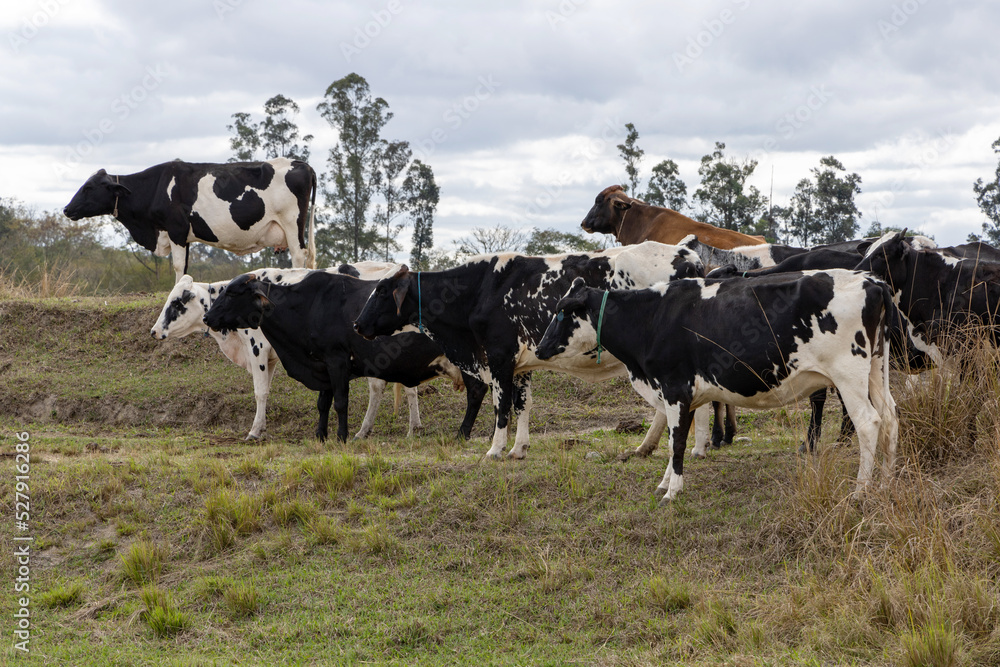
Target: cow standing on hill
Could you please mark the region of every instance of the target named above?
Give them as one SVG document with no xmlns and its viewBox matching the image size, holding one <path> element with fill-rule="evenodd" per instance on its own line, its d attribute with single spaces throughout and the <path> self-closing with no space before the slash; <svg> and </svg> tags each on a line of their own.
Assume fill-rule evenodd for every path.
<svg viewBox="0 0 1000 667">
<path fill-rule="evenodd" d="M 243 255 L 270 247 L 287 248 L 294 268 L 315 267 L 314 215 L 315 211 L 316 174 L 306 162 L 277 157 L 271 161 L 220 164 L 173 161 L 154 166 L 136 174 L 110 175 L 103 168 L 89 178 L 64 209 L 64 215 L 73 220 L 101 215 L 112 215 L 124 225 L 137 243 L 160 256 L 171 255 L 177 281 L 187 273 L 187 248 L 190 243 L 197 241 Z M 309 243 L 307 248 L 305 234 L 307 213 L 309 217 Z"/>
<path fill-rule="evenodd" d="M 247 440 L 260 438 L 266 426 L 266 406 L 278 356 L 259 328 L 245 328 L 223 333 L 209 329 L 202 320 L 216 299 L 224 290 L 229 280 L 212 283 L 195 282 L 191 276 L 185 275 L 172 289 L 150 334 L 155 340 L 178 339 L 197 332 L 213 338 L 227 359 L 251 373 L 256 404 L 255 416 Z M 368 377 L 369 393 L 369 404 L 361 426 L 354 438 L 364 438 L 369 435 L 374 425 L 378 407 L 387 384 L 384 380 Z M 398 264 L 378 262 L 361 262 L 354 265 L 342 265 L 336 272 L 368 279 L 381 278 L 388 269 L 398 269 Z M 264 269 L 256 272 L 262 281 L 289 284 L 301 281 L 310 271 L 305 269 Z M 406 396 L 409 410 L 408 438 L 422 427 L 416 387 L 403 389 Z M 454 382 L 461 382 L 461 372 L 452 366 L 447 371 Z"/>
<path fill-rule="evenodd" d="M 582 228 L 589 233 L 612 234 L 623 245 L 636 244 L 648 240 L 669 244 L 677 244 L 686 236 L 694 234 L 701 243 L 720 249 L 729 249 L 740 246 L 766 243 L 764 237 L 748 235 L 693 220 L 673 210 L 649 205 L 639 200 L 626 195 L 622 186 L 613 185 L 601 191 L 581 224 Z"/>
<path fill-rule="evenodd" d="M 328 436 L 329 411 L 332 403 L 338 419 L 337 438 L 345 442 L 348 431 L 347 411 L 350 380 L 356 377 L 372 377 L 412 387 L 438 376 L 449 376 L 459 389 L 464 382 L 467 392 L 467 411 L 459 433 L 468 440 L 487 388 L 477 377 L 465 375 L 456 380 L 449 372 L 455 369 L 442 354 L 441 349 L 422 335 L 410 334 L 367 341 L 353 331 L 351 322 L 370 294 L 376 283 L 342 275 L 313 270 L 300 282 L 288 285 L 266 282 L 257 274 L 245 274 L 231 281 L 206 314 L 203 321 L 212 329 L 220 332 L 258 327 L 276 351 L 288 375 L 319 394 L 317 402 L 319 420 L 315 433 L 321 441 Z"/>
<path fill-rule="evenodd" d="M 657 491 L 666 491 L 662 501 L 672 500 L 683 488 L 683 460 L 692 409 L 711 400 L 755 408 L 780 407 L 832 384 L 837 387 L 858 430 L 861 455 L 857 484 L 858 493 L 869 483 L 878 442 L 888 445 L 883 465 L 887 477 L 892 471 L 898 432 L 895 404 L 889 391 L 886 315 L 892 304 L 887 285 L 861 272 L 832 270 L 809 275 L 794 274 L 742 280 L 683 279 L 640 290 L 593 289 L 578 279 L 556 307 L 556 312 L 534 354 L 542 359 L 579 357 L 595 347 L 604 347 L 624 363 L 636 392 L 666 414 L 674 455 Z"/>
<path fill-rule="evenodd" d="M 703 274 L 701 262 L 691 248 L 650 242 L 592 253 L 576 253 L 535 257 L 509 253 L 473 257 L 460 266 L 437 272 L 412 272 L 406 269 L 380 282 L 355 322 L 356 331 L 367 337 L 420 329 L 442 347 L 450 360 L 467 373 L 476 374 L 491 384 L 496 417 L 493 440 L 487 456 L 501 459 L 506 448 L 512 412 L 517 424 L 515 442 L 508 454 L 509 458 L 524 459 L 529 442 L 528 426 L 531 403 L 531 371 L 538 369 L 556 370 L 594 381 L 621 376 L 625 368 L 607 353 L 602 360 L 596 350 L 570 361 L 540 361 L 533 353 L 562 294 L 577 276 L 600 287 L 626 287 L 645 286 L 676 278 Z M 659 410 L 639 450 L 646 455 L 656 447 L 666 421 Z"/>
</svg>

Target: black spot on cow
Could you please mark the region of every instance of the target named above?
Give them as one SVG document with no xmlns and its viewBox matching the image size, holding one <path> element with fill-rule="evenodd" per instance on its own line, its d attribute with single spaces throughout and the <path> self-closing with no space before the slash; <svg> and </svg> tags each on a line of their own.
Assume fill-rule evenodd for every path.
<svg viewBox="0 0 1000 667">
<path fill-rule="evenodd" d="M 254 337 L 251 337 L 250 340 L 250 342 L 252 346 L 256 345 L 256 343 Z"/>
<path fill-rule="evenodd" d="M 835 333 L 837 329 L 837 323 L 835 318 L 831 313 L 827 312 L 817 318 L 818 325 L 821 332 L 826 333 Z"/>
<path fill-rule="evenodd" d="M 262 364 L 259 367 L 261 371 L 262 371 L 266 370 L 266 366 Z"/>
<path fill-rule="evenodd" d="M 259 350 L 258 346 L 254 345 L 252 347 L 252 351 L 255 357 L 258 356 L 259 356 Z"/>
<path fill-rule="evenodd" d="M 211 242 L 217 242 L 218 238 L 203 218 L 196 212 L 192 211 L 189 217 L 191 224 L 191 228 L 194 233 L 195 237 L 201 240 Z"/>
<path fill-rule="evenodd" d="M 256 190 L 266 190 L 274 177 L 274 167 L 267 162 L 249 164 L 229 165 L 230 169 L 220 170 L 213 170 L 212 175 L 216 177 L 213 186 L 213 192 L 220 199 L 232 203 L 236 201 L 246 190 L 247 186 Z"/>
<path fill-rule="evenodd" d="M 853 355 L 862 357 L 863 358 L 867 358 L 867 352 L 861 348 L 856 345 L 852 344 L 851 351 Z"/>
<path fill-rule="evenodd" d="M 259 195 L 254 191 L 248 189 L 238 198 L 230 204 L 230 214 L 233 220 L 240 229 L 248 230 L 255 224 L 263 219 L 265 212 L 265 204 Z"/>
<path fill-rule="evenodd" d="M 282 280 L 282 275 L 280 274 L 276 276 L 275 281 L 280 283 Z"/>
<path fill-rule="evenodd" d="M 862 331 L 857 331 L 855 337 L 856 345 L 863 348 L 866 344 L 866 341 Z"/>
</svg>

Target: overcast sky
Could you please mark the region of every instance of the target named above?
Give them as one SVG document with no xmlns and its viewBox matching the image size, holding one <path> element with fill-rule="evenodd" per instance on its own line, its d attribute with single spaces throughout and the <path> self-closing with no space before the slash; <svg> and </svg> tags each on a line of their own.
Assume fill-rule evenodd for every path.
<svg viewBox="0 0 1000 667">
<path fill-rule="evenodd" d="M 697 162 L 721 140 L 729 156 L 760 161 L 752 182 L 767 195 L 773 183 L 774 203 L 785 204 L 797 183 L 828 154 L 862 177 L 862 233 L 871 221 L 922 229 L 943 244 L 961 243 L 984 222 L 971 189 L 976 178 L 991 179 L 998 162 L 990 146 L 1000 135 L 999 2 L 920 0 L 614 2 L 587 0 L 488 3 L 402 0 L 335 2 L 240 0 L 177 0 L 161 3 L 100 0 L 7 1 L 0 5 L 0 192 L 42 210 L 61 208 L 95 169 L 128 174 L 174 158 L 223 163 L 230 155 L 226 126 L 238 110 L 260 114 L 264 100 L 280 92 L 300 103 L 299 127 L 314 135 L 311 163 L 321 173 L 337 136 L 315 110 L 329 84 L 353 71 L 363 76 L 395 115 L 383 136 L 407 141 L 433 167 L 442 195 L 434 230 L 439 247 L 479 226 L 550 227 L 575 232 L 598 191 L 626 178 L 617 149 L 629 121 L 639 130 L 644 183 L 652 167 L 666 157 L 676 160 L 691 193 L 698 185 Z"/>
</svg>

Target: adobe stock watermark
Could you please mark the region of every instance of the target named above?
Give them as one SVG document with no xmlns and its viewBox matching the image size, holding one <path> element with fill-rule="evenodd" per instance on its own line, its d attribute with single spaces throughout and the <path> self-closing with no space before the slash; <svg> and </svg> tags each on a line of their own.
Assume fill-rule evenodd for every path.
<svg viewBox="0 0 1000 667">
<path fill-rule="evenodd" d="M 562 170 L 553 182 L 543 186 L 541 192 L 534 196 L 521 212 L 512 214 L 510 218 L 511 224 L 517 228 L 537 225 L 543 214 L 559 200 L 565 190 L 579 175 L 579 161 L 592 162 L 605 157 L 609 147 L 615 147 L 624 135 L 624 126 L 619 117 L 615 117 L 604 122 L 599 136 L 588 139 L 580 149 L 574 153 L 573 157 L 577 162 L 575 168 Z"/>
<path fill-rule="evenodd" d="M 802 103 L 796 106 L 785 113 L 777 120 L 774 126 L 774 133 L 766 137 L 759 150 L 752 156 L 759 161 L 764 156 L 781 148 L 781 140 L 786 141 L 792 139 L 798 131 L 813 121 L 816 115 L 835 95 L 825 84 L 811 86 Z"/>
<path fill-rule="evenodd" d="M 217 18 L 221 21 L 225 19 L 226 15 L 231 13 L 243 4 L 245 0 L 213 0 L 213 8 L 215 11 Z"/>
<path fill-rule="evenodd" d="M 572 15 L 576 13 L 581 6 L 585 4 L 588 0 L 561 0 L 557 6 L 556 11 L 551 10 L 546 10 L 545 15 L 550 27 L 553 31 L 557 30 L 558 26 L 567 22 Z"/>
<path fill-rule="evenodd" d="M 489 100 L 503 84 L 490 75 L 479 76 L 477 80 L 479 85 L 475 88 L 472 94 L 465 96 L 444 111 L 441 117 L 446 126 L 438 126 L 432 129 L 427 137 L 412 142 L 415 157 L 425 162 L 436 150 L 438 145 L 445 143 L 450 137 L 449 131 L 453 133 L 461 128 L 483 104 Z"/>
<path fill-rule="evenodd" d="M 922 6 L 926 4 L 928 0 L 906 0 L 897 4 L 893 4 L 888 19 L 879 19 L 876 24 L 880 34 L 883 39 L 887 39 L 892 35 L 899 32 L 899 30 L 909 22 L 912 17 L 918 13 Z"/>
<path fill-rule="evenodd" d="M 15 474 L 14 519 L 15 534 L 13 538 L 16 567 L 13 591 L 18 595 L 13 616 L 15 626 L 13 632 L 15 650 L 30 653 L 31 623 L 30 599 L 31 585 L 31 543 L 33 539 L 30 533 L 30 495 L 29 491 L 30 473 L 30 434 L 26 432 L 16 432 L 14 470 Z"/>
<path fill-rule="evenodd" d="M 917 133 L 903 137 L 902 142 L 910 140 L 914 143 L 922 142 L 924 144 L 916 155 L 911 161 L 911 166 L 893 179 L 889 186 L 888 191 L 881 192 L 875 196 L 875 203 L 883 208 L 889 208 L 895 205 L 897 194 L 905 190 L 908 182 L 918 177 L 922 172 L 938 163 L 946 152 L 954 146 L 956 139 L 950 127 L 937 132 L 937 136 L 930 140 L 924 135 Z"/>
<path fill-rule="evenodd" d="M 722 9 L 716 17 L 703 20 L 701 24 L 703 28 L 693 35 L 688 37 L 686 46 L 683 51 L 675 51 L 672 56 L 679 73 L 683 73 L 685 67 L 692 64 L 704 54 L 723 34 L 729 26 L 736 22 L 739 15 L 730 8 Z M 744 11 L 750 7 L 752 0 L 731 0 L 738 10 Z"/>
<path fill-rule="evenodd" d="M 361 26 L 355 27 L 353 38 L 350 43 L 341 40 L 339 47 L 347 63 L 349 63 L 375 40 L 379 37 L 382 33 L 404 9 L 402 0 L 389 0 L 384 8 L 370 12 L 372 18 Z"/>
<path fill-rule="evenodd" d="M 33 39 L 52 20 L 56 17 L 65 5 L 69 4 L 69 0 L 38 0 L 35 11 L 21 18 L 18 27 L 8 33 L 8 42 L 12 51 L 16 54 Z"/>
<path fill-rule="evenodd" d="M 84 139 L 69 147 L 65 159 L 52 165 L 56 173 L 60 177 L 72 174 L 72 169 L 82 163 L 105 139 L 116 131 L 120 126 L 138 107 L 144 103 L 169 75 L 169 65 L 159 63 L 153 66 L 147 66 L 144 74 L 139 83 L 111 101 L 109 115 L 102 118 L 92 127 L 81 132 Z"/>
</svg>

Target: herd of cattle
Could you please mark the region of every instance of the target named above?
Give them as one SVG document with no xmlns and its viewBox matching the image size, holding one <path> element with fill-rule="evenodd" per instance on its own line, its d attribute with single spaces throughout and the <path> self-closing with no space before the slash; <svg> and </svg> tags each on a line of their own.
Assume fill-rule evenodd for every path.
<svg viewBox="0 0 1000 667">
<path fill-rule="evenodd" d="M 696 423 L 695 456 L 703 456 L 709 443 L 707 408 L 716 403 L 714 446 L 732 440 L 735 423 L 731 407 L 774 408 L 809 396 L 814 410 L 806 440 L 811 450 L 819 435 L 826 390 L 833 386 L 840 394 L 847 425 L 856 428 L 861 456 L 856 494 L 871 482 L 877 450 L 883 447 L 883 476 L 891 475 L 899 429 L 889 385 L 889 364 L 911 373 L 943 361 L 942 335 L 952 325 L 975 321 L 1000 326 L 1000 251 L 981 243 L 939 249 L 930 239 L 889 232 L 881 238 L 807 249 L 767 244 L 763 239 L 719 229 L 627 196 L 619 185 L 603 189 L 581 225 L 586 231 L 613 234 L 622 245 L 604 251 L 535 257 L 512 253 L 475 256 L 448 271 L 412 272 L 404 265 L 370 262 L 314 271 L 314 243 L 305 244 L 305 219 L 315 196 L 315 173 L 303 162 L 280 159 L 268 162 L 219 165 L 168 163 L 131 175 L 93 174 L 64 210 L 71 219 L 112 213 L 141 245 L 161 253 L 172 252 L 178 279 L 150 334 L 159 340 L 203 331 L 213 336 L 228 359 L 252 373 L 257 410 L 248 438 L 262 436 L 270 384 L 278 359 L 291 377 L 318 393 L 316 437 L 326 439 L 331 403 L 337 416 L 337 438 L 346 441 L 349 380 L 368 377 L 371 400 L 358 437 L 368 436 L 386 382 L 407 386 L 411 433 L 420 426 L 415 386 L 442 375 L 467 392 L 467 410 L 458 432 L 468 438 L 488 387 L 492 392 L 496 422 L 488 457 L 501 458 L 507 449 L 510 419 L 517 421 L 514 443 L 507 456 L 519 459 L 526 456 L 533 370 L 556 370 L 594 381 L 627 375 L 636 391 L 657 410 L 651 428 L 633 454 L 649 455 L 666 429 L 673 455 L 658 489 L 668 501 L 683 489 L 683 459 L 691 423 Z M 194 240 L 242 253 L 273 245 L 289 247 L 295 269 L 262 269 L 219 283 L 194 283 L 179 252 Z M 730 406 L 724 431 L 721 405 Z"/>
</svg>

